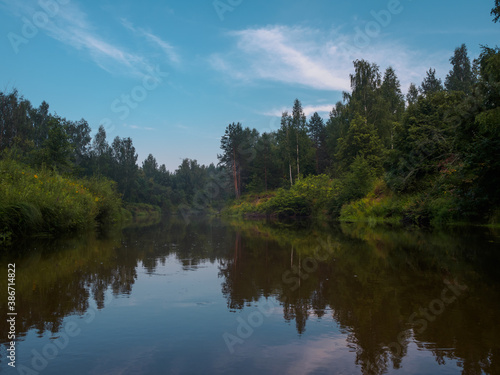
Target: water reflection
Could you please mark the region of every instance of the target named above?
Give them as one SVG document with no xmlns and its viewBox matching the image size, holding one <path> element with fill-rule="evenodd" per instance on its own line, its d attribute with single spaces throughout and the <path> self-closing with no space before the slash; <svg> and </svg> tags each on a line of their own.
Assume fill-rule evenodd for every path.
<svg viewBox="0 0 500 375">
<path fill-rule="evenodd" d="M 225 276 L 224 290 L 230 308 L 241 308 L 261 295 L 276 295 L 283 305 L 283 318 L 288 321 L 294 320 L 298 334 L 306 332 L 307 320 L 312 317 L 320 318 L 329 312 L 348 336 L 349 347 L 356 352 L 356 362 L 366 374 L 382 374 L 390 367 L 398 369 L 407 353 L 409 343 L 415 341 L 419 348 L 431 351 L 439 364 L 445 364 L 447 360 L 458 360 L 464 374 L 500 373 L 498 358 L 500 347 L 495 339 L 500 333 L 500 326 L 495 316 L 500 311 L 498 281 L 499 252 L 498 236 L 473 229 L 467 233 L 433 233 L 400 231 L 351 225 L 320 231 L 310 228 L 301 229 L 259 224 L 238 223 L 234 256 L 220 271 Z"/>
<path fill-rule="evenodd" d="M 406 231 L 350 225 L 316 226 L 308 222 L 283 224 L 259 222 L 222 223 L 218 221 L 201 220 L 185 225 L 181 220 L 172 219 L 147 227 L 133 227 L 99 236 L 90 234 L 54 242 L 27 244 L 25 252 L 11 251 L 3 254 L 2 264 L 17 262 L 16 306 L 19 316 L 16 330 L 21 337 L 34 329 L 40 337 L 46 332 L 58 334 L 66 316 L 85 314 L 92 301 L 98 309 L 106 309 L 106 295 L 125 298 L 133 296 L 139 268 L 151 277 L 170 277 L 157 272 L 173 257 L 182 267 L 182 272 L 196 274 L 207 264 L 217 265 L 218 271 L 210 280 L 219 283 L 229 311 L 236 313 L 257 305 L 265 298 L 278 300 L 283 321 L 290 323 L 299 335 L 306 337 L 311 321 L 324 320 L 325 333 L 333 320 L 341 330 L 343 347 L 355 353 L 355 363 L 363 374 L 381 374 L 399 369 L 412 350 L 431 352 L 439 365 L 457 361 L 464 374 L 500 374 L 500 346 L 497 341 L 500 334 L 500 325 L 496 318 L 500 312 L 498 264 L 500 259 L 498 234 L 484 229 L 462 229 L 445 232 Z M 323 350 L 311 344 L 304 351 L 325 355 Z M 9 326 L 0 319 L 0 333 L 3 341 Z M 0 300 L 0 311 L 6 311 L 6 298 Z M 316 332 L 317 342 L 329 341 Z M 0 288 L 6 290 L 6 279 L 1 279 Z M 190 325 L 188 318 L 180 324 Z"/>
</svg>

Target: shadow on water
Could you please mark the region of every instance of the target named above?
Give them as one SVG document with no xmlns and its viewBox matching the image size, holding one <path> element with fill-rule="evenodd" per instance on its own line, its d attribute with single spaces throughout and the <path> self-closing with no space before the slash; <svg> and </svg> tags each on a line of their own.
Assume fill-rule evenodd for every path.
<svg viewBox="0 0 500 375">
<path fill-rule="evenodd" d="M 333 225 L 316 225 L 307 221 L 282 223 L 261 221 L 224 223 L 219 221 L 197 220 L 187 225 L 175 217 L 147 226 L 134 226 L 97 235 L 92 233 L 55 241 L 43 240 L 18 246 L 15 253 L 11 251 L 3 254 L 0 264 L 16 263 L 16 308 L 18 312 L 17 332 L 21 339 L 32 329 L 41 337 L 45 332 L 58 333 L 66 316 L 85 314 L 92 302 L 99 309 L 105 309 L 107 292 L 116 297 L 132 295 L 139 265 L 151 276 L 173 255 L 178 261 L 184 272 L 194 272 L 205 263 L 217 264 L 221 288 L 229 311 L 240 311 L 264 298 L 273 298 L 279 301 L 283 320 L 294 325 L 297 333 L 302 336 L 308 330 L 308 321 L 330 316 L 346 336 L 349 348 L 356 353 L 356 362 L 364 374 L 382 374 L 390 368 L 398 369 L 411 344 L 415 343 L 420 349 L 432 352 L 438 364 L 455 359 L 465 374 L 500 374 L 500 325 L 497 318 L 500 313 L 500 277 L 498 271 L 500 260 L 500 239 L 499 234 L 484 228 L 457 228 L 446 231 L 406 231 L 384 227 L 372 228 L 353 224 Z M 4 318 L 0 323 L 0 337 L 4 340 L 9 329 Z M 7 299 L 0 300 L 0 311 L 7 311 Z M 6 289 L 7 279 L 1 278 L 0 288 Z"/>
</svg>

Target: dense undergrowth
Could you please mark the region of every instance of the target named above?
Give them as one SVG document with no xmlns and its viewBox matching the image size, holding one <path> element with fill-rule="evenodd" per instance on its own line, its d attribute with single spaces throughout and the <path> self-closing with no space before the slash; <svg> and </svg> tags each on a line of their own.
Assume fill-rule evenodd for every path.
<svg viewBox="0 0 500 375">
<path fill-rule="evenodd" d="M 74 230 L 78 228 L 89 228 L 105 225 L 120 220 L 123 216 L 123 208 L 122 201 L 115 189 L 115 183 L 105 178 L 100 177 L 80 178 L 66 177 L 47 168 L 35 169 L 14 160 L 4 159 L 0 161 L 0 243 L 6 241 L 12 237 L 37 234 L 50 234 Z"/>
<path fill-rule="evenodd" d="M 390 190 L 383 180 L 371 180 L 366 176 L 359 175 L 358 178 L 332 179 L 325 175 L 307 177 L 299 181 L 288 189 L 281 189 L 260 194 L 248 194 L 233 202 L 223 213 L 228 216 L 245 217 L 312 217 L 322 219 L 327 218 L 347 222 L 387 223 L 398 225 L 437 226 L 451 224 L 463 221 L 459 199 L 448 191 L 438 186 L 424 192 L 401 194 L 397 194 Z M 500 217 L 499 213 L 493 213 L 490 217 L 486 217 L 480 222 L 497 225 Z"/>
</svg>

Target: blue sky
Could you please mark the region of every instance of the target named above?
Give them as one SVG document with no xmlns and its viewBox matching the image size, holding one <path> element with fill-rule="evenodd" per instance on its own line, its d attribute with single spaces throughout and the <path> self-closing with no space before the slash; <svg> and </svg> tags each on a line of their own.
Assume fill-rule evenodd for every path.
<svg viewBox="0 0 500 375">
<path fill-rule="evenodd" d="M 309 116 L 316 110 L 325 118 L 344 90 L 349 90 L 348 74 L 352 73 L 352 61 L 361 58 L 378 64 L 382 71 L 389 66 L 394 66 L 405 92 L 410 82 L 420 83 L 429 67 L 434 67 L 443 79 L 449 70 L 449 59 L 457 46 L 466 43 L 471 57 L 478 56 L 480 44 L 496 46 L 500 35 L 500 26 L 493 23 L 490 13 L 494 0 L 459 1 L 365 0 L 354 1 L 314 0 L 308 1 L 286 0 L 222 0 L 156 1 L 0 0 L 0 89 L 6 91 L 16 88 L 37 107 L 44 100 L 49 103 L 51 111 L 71 120 L 86 119 L 95 132 L 101 123 L 106 126 L 109 143 L 116 136 L 132 138 L 141 162 L 151 153 L 170 170 L 175 170 L 183 158 L 189 157 L 205 164 L 217 161 L 221 136 L 229 123 L 238 121 L 261 132 L 278 129 L 280 113 L 291 106 L 298 97 Z"/>
</svg>

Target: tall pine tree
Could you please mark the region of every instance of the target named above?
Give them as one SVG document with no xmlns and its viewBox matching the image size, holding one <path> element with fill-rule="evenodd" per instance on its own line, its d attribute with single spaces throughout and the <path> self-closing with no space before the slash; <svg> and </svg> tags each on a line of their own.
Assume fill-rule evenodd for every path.
<svg viewBox="0 0 500 375">
<path fill-rule="evenodd" d="M 470 60 L 467 53 L 467 48 L 465 44 L 462 44 L 461 47 L 455 48 L 454 56 L 449 59 L 452 65 L 452 70 L 448 74 L 445 80 L 445 86 L 448 91 L 461 91 L 467 94 L 471 93 L 472 86 L 474 82 L 472 69 Z"/>
</svg>

